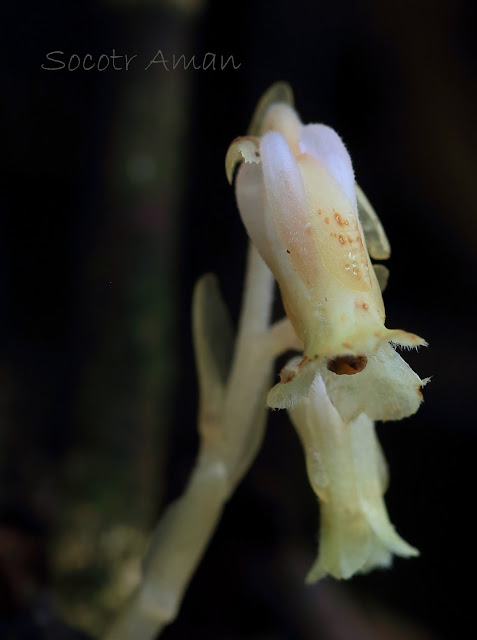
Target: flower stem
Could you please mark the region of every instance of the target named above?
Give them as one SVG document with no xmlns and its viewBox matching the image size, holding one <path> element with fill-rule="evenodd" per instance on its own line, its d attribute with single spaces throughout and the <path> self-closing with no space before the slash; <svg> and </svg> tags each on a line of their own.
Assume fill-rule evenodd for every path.
<svg viewBox="0 0 477 640">
<path fill-rule="evenodd" d="M 201 443 L 197 461 L 183 495 L 166 509 L 152 536 L 145 558 L 142 583 L 106 635 L 104 640 L 152 640 L 175 619 L 188 584 L 199 563 L 219 520 L 225 503 L 253 461 L 263 437 L 266 413 L 265 396 L 270 384 L 273 361 L 277 345 L 272 351 L 268 335 L 273 294 L 273 276 L 254 248 L 250 245 L 244 295 L 238 333 L 231 369 L 223 394 L 223 406 L 218 423 L 208 430 L 207 416 L 212 415 L 215 422 L 217 415 L 216 407 L 210 415 L 206 406 L 201 406 L 199 430 L 201 434 Z M 201 389 L 201 402 L 208 395 Z M 215 437 L 205 437 L 212 432 Z M 199 372 L 205 368 L 198 366 Z"/>
</svg>

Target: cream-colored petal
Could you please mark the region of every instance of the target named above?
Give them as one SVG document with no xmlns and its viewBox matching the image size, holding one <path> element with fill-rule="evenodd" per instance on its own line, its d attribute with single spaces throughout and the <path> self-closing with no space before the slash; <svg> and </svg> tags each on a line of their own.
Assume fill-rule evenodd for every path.
<svg viewBox="0 0 477 640">
<path fill-rule="evenodd" d="M 350 157 L 339 135 L 331 128 L 322 124 L 311 124 L 303 127 L 300 136 L 300 149 L 302 153 L 306 153 L 313 156 L 319 162 L 320 162 L 340 185 L 351 203 L 356 207 L 356 200 L 354 174 Z"/>
<path fill-rule="evenodd" d="M 267 397 L 267 405 L 272 408 L 280 409 L 293 407 L 300 399 L 306 397 L 318 371 L 324 377 L 330 396 L 344 419 L 348 421 L 355 418 L 363 411 L 375 420 L 395 420 L 414 414 L 423 398 L 419 388 L 426 383 L 419 378 L 393 348 L 389 341 L 408 347 L 427 346 L 426 342 L 417 335 L 398 330 L 389 330 L 376 324 L 377 331 L 371 332 L 368 327 L 361 330 L 357 321 L 354 333 L 343 334 L 350 342 L 336 343 L 335 349 L 328 352 L 324 351 L 322 356 L 295 358 L 282 369 L 279 381 L 270 391 Z M 348 373 L 336 373 L 339 369 Z M 352 374 L 355 369 L 360 372 Z"/>
<path fill-rule="evenodd" d="M 387 486 L 387 478 L 383 484 L 383 468 L 384 456 L 377 438 L 373 422 L 367 415 L 362 414 L 350 424 L 350 436 L 356 480 L 361 507 L 374 534 L 379 538 L 384 541 L 388 550 L 397 555 L 405 557 L 418 555 L 418 551 L 402 539 L 391 525 L 382 496 Z M 372 457 L 369 452 L 373 452 Z"/>
<path fill-rule="evenodd" d="M 366 413 L 372 420 L 398 420 L 411 415 L 417 411 L 422 401 L 422 394 L 420 389 L 425 383 L 409 366 L 394 349 L 390 344 L 386 343 L 381 346 L 375 354 L 367 356 L 367 366 L 360 372 L 353 375 L 338 375 L 328 370 L 325 362 L 321 363 L 320 372 L 323 377 L 330 398 L 343 420 L 349 421 L 354 419 L 362 413 Z"/>
<path fill-rule="evenodd" d="M 382 480 L 381 455 L 372 420 L 363 414 L 350 424 L 343 421 L 330 401 L 322 378 L 318 375 L 312 386 L 308 397 L 300 402 L 289 412 L 304 447 L 308 475 L 312 486 L 320 501 L 320 532 L 318 556 L 307 577 L 307 582 L 313 582 L 327 575 L 346 579 L 355 574 L 390 565 L 393 553 L 405 557 L 417 554 L 416 550 L 399 537 L 389 519 L 383 498 L 384 489 Z"/>
<path fill-rule="evenodd" d="M 248 132 L 248 135 L 254 136 L 258 136 L 264 133 L 263 121 L 271 106 L 275 104 L 283 104 L 293 107 L 294 103 L 293 91 L 288 83 L 284 82 L 277 82 L 272 85 L 262 96 L 254 112 Z"/>
<path fill-rule="evenodd" d="M 371 292 L 375 281 L 365 246 L 364 238 L 355 206 L 344 190 L 340 182 L 330 173 L 326 167 L 310 154 L 304 154 L 297 159 L 304 186 L 307 206 L 306 217 L 308 232 L 315 245 L 315 260 L 319 259 L 321 281 L 330 282 L 330 287 L 337 281 L 349 291 Z M 337 295 L 346 295 L 345 291 L 335 287 Z"/>
<path fill-rule="evenodd" d="M 262 125 L 262 135 L 272 131 L 280 132 L 286 140 L 293 154 L 297 155 L 301 152 L 299 144 L 300 136 L 303 126 L 296 112 L 292 107 L 285 104 L 272 104 L 264 117 Z"/>
<path fill-rule="evenodd" d="M 293 359 L 280 371 L 280 382 L 275 385 L 269 392 L 267 398 L 267 406 L 276 409 L 293 408 L 301 399 L 306 398 L 312 385 L 318 371 L 320 364 L 318 360 L 309 360 L 298 357 Z"/>
</svg>

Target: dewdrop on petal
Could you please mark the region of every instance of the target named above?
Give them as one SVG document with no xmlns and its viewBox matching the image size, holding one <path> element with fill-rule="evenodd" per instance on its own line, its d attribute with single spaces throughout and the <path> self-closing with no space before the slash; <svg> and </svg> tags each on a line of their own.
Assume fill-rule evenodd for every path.
<svg viewBox="0 0 477 640">
<path fill-rule="evenodd" d="M 348 422 L 364 412 L 373 420 L 396 420 L 415 413 L 423 399 L 419 388 L 426 382 L 419 378 L 396 352 L 390 343 L 407 347 L 416 347 L 427 344 L 421 337 L 401 330 L 389 330 L 384 326 L 385 314 L 381 291 L 368 252 L 358 210 L 367 212 L 368 241 L 377 247 L 384 234 L 378 220 L 369 216 L 370 206 L 361 190 L 357 189 L 350 157 L 338 134 L 331 128 L 321 124 L 303 125 L 291 104 L 290 94 L 282 84 L 273 86 L 259 105 L 250 136 L 234 140 L 227 154 L 226 167 L 230 181 L 237 162 L 242 162 L 236 176 L 236 196 L 241 216 L 250 238 L 257 248 L 278 282 L 286 312 L 303 346 L 303 359 L 299 364 L 282 372 L 281 381 L 270 390 L 267 401 L 273 408 L 288 408 L 307 395 L 317 373 L 321 373 L 333 403 L 344 420 Z M 384 251 L 377 258 L 388 257 L 389 251 L 383 240 Z"/>
</svg>

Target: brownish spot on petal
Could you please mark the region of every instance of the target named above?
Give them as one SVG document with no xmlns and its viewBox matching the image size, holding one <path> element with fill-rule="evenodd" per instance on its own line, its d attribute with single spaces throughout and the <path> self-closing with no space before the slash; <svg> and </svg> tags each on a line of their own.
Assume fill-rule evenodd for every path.
<svg viewBox="0 0 477 640">
<path fill-rule="evenodd" d="M 328 362 L 327 367 L 330 371 L 338 375 L 353 375 L 364 370 L 367 364 L 367 358 L 363 355 L 357 356 L 346 355 L 342 356 L 338 356 Z"/>
<path fill-rule="evenodd" d="M 343 235 L 340 234 L 338 239 L 339 239 L 340 244 L 345 244 L 345 240 L 343 236 Z"/>
<path fill-rule="evenodd" d="M 319 214 L 317 215 L 322 215 L 322 210 L 320 209 L 318 209 L 317 213 Z"/>
<path fill-rule="evenodd" d="M 302 361 L 299 363 L 298 368 L 299 369 L 306 365 L 309 361 L 310 362 L 317 360 L 320 356 L 319 354 L 314 354 L 316 355 L 310 356 L 304 355 Z"/>
<path fill-rule="evenodd" d="M 334 215 L 335 219 L 339 226 L 345 226 L 349 225 L 349 221 L 345 219 L 343 219 L 339 213 L 335 212 L 334 211 Z"/>
<path fill-rule="evenodd" d="M 325 217 L 324 221 L 325 221 L 326 224 L 329 224 L 329 217 Z"/>
<path fill-rule="evenodd" d="M 291 382 L 294 378 L 296 374 L 288 369 L 284 368 L 285 369 L 282 369 L 279 375 L 280 375 L 280 382 L 284 384 Z"/>
</svg>

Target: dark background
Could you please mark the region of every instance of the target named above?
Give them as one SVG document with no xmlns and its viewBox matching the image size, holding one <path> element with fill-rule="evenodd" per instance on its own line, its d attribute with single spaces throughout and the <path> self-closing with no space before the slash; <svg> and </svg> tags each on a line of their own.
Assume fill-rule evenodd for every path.
<svg viewBox="0 0 477 640">
<path fill-rule="evenodd" d="M 474 626 L 475 473 L 475 328 L 477 253 L 476 8 L 469 0 L 386 4 L 376 1 L 176 2 L 111 2 L 7 2 L 1 6 L 2 178 L 0 236 L 0 638 L 45 637 L 32 612 L 48 607 L 58 629 L 67 634 L 59 618 L 96 636 L 108 624 L 127 591 L 111 591 L 126 562 L 137 560 L 145 535 L 167 503 L 181 492 L 198 446 L 194 428 L 197 393 L 189 324 L 192 287 L 201 273 L 216 272 L 235 321 L 239 311 L 246 239 L 224 171 L 224 156 L 231 139 L 244 134 L 257 99 L 276 79 L 291 82 L 302 121 L 328 123 L 339 132 L 351 153 L 357 178 L 381 217 L 392 246 L 390 283 L 384 297 L 389 327 L 407 329 L 428 339 L 430 349 L 405 355 L 420 376 L 433 376 L 418 414 L 404 421 L 377 426 L 392 475 L 386 503 L 398 532 L 421 551 L 420 559 L 396 560 L 392 570 L 309 588 L 302 584 L 315 552 L 319 513 L 306 478 L 301 448 L 285 414 L 272 414 L 263 450 L 232 500 L 186 596 L 178 621 L 165 632 L 164 638 L 348 639 L 451 638 L 471 636 Z M 108 54 L 138 54 L 129 71 L 43 71 L 47 52 Z M 238 70 L 143 69 L 159 48 L 167 58 L 184 53 L 200 62 L 206 52 L 234 56 Z M 104 534 L 124 533 L 115 556 Z"/>
</svg>

